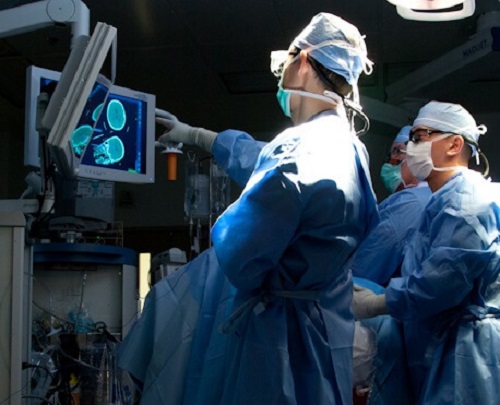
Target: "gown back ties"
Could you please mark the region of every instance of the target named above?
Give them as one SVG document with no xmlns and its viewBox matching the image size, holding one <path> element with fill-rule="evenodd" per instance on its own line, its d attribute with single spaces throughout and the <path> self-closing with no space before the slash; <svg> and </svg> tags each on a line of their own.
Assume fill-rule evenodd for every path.
<svg viewBox="0 0 500 405">
<path fill-rule="evenodd" d="M 500 309 L 492 307 L 481 307 L 477 305 L 469 305 L 466 309 L 457 313 L 450 318 L 448 318 L 448 322 L 444 323 L 438 323 L 433 332 L 434 332 L 425 354 L 426 364 L 430 365 L 437 351 L 449 337 L 452 329 L 453 329 L 461 322 L 470 322 L 481 321 L 488 318 L 500 318 Z"/>
<path fill-rule="evenodd" d="M 269 303 L 274 300 L 275 297 L 291 299 L 295 299 L 313 301 L 319 301 L 321 293 L 317 290 L 299 290 L 295 291 L 291 290 L 269 290 L 251 298 L 246 301 L 233 311 L 228 320 L 219 326 L 219 331 L 225 334 L 234 333 L 237 335 L 240 328 L 241 324 L 248 316 L 252 312 L 257 315 L 264 311 Z"/>
</svg>

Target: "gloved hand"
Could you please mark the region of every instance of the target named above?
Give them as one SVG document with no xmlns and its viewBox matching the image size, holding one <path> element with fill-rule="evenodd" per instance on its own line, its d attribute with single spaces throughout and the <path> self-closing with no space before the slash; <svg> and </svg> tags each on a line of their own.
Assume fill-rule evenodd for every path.
<svg viewBox="0 0 500 405">
<path fill-rule="evenodd" d="M 181 122 L 172 114 L 163 110 L 157 110 L 156 122 L 165 127 L 165 132 L 157 139 L 161 144 L 166 145 L 170 142 L 175 143 L 181 143 L 191 145 L 195 145 L 210 153 L 211 153 L 213 143 L 218 133 L 203 128 L 193 127 Z"/>
<path fill-rule="evenodd" d="M 371 291 L 370 289 L 361 287 L 358 285 L 354 284 L 354 292 L 352 306 L 353 312 L 356 319 L 363 319 L 370 318 L 387 313 L 385 294 L 378 295 Z"/>
</svg>

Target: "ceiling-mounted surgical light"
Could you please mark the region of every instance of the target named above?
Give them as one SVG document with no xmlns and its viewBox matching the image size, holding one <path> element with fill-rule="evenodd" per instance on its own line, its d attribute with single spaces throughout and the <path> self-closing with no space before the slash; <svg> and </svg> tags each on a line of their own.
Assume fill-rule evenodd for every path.
<svg viewBox="0 0 500 405">
<path fill-rule="evenodd" d="M 475 10 L 475 0 L 387 0 L 388 2 L 397 6 L 397 11 L 400 16 L 409 20 L 437 22 L 440 21 L 447 21 L 463 19 L 472 15 Z"/>
<path fill-rule="evenodd" d="M 463 2 L 463 0 L 386 0 L 390 3 L 394 5 L 406 8 L 421 10 L 436 10 L 448 8 L 452 7 Z"/>
</svg>

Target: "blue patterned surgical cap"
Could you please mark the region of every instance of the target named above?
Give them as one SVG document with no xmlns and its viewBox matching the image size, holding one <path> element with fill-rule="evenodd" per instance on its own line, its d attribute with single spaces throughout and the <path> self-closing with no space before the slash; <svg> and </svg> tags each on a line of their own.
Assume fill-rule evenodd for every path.
<svg viewBox="0 0 500 405">
<path fill-rule="evenodd" d="M 326 68 L 344 77 L 350 85 L 355 85 L 362 71 L 370 75 L 373 63 L 368 59 L 366 45 L 363 37 L 355 26 L 351 24 L 339 17 L 329 13 L 320 13 L 313 17 L 309 25 L 293 40 L 292 45 L 302 50 L 308 51 L 309 55 L 315 60 L 320 63 Z"/>
</svg>

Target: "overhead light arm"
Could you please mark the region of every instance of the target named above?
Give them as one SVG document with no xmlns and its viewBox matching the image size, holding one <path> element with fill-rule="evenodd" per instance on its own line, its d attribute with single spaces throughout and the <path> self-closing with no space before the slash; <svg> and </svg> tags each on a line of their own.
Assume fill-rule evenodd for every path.
<svg viewBox="0 0 500 405">
<path fill-rule="evenodd" d="M 16 35 L 33 31 L 47 27 L 62 24 L 71 26 L 72 36 L 72 44 L 74 39 L 81 35 L 89 35 L 90 13 L 86 5 L 80 0 L 45 0 L 27 4 L 17 7 L 0 11 L 0 38 Z"/>
</svg>

